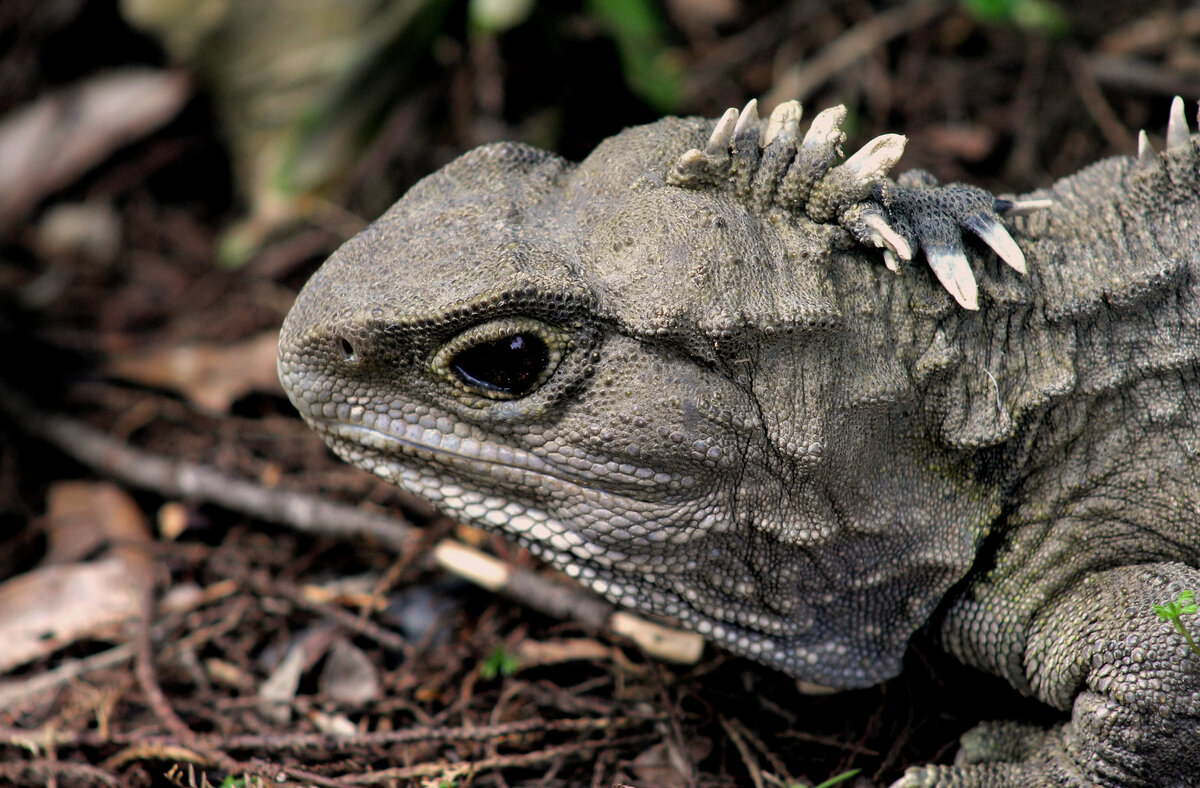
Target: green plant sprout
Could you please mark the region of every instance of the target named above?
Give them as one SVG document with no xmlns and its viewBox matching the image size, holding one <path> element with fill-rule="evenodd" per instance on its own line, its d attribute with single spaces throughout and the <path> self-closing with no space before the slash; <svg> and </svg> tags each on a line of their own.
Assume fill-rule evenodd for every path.
<svg viewBox="0 0 1200 788">
<path fill-rule="evenodd" d="M 1171 623 L 1177 631 L 1184 637 L 1192 651 L 1200 657 L 1200 648 L 1194 640 L 1181 619 L 1182 616 L 1196 614 L 1198 609 L 1194 593 L 1190 588 L 1179 593 L 1176 599 L 1163 605 L 1153 605 L 1152 609 L 1162 621 Z"/>
<path fill-rule="evenodd" d="M 860 773 L 861 769 L 855 768 L 831 777 L 824 781 L 812 787 L 815 788 L 831 788 L 836 785 L 850 779 Z M 801 784 L 792 786 L 790 788 L 807 788 Z"/>
<path fill-rule="evenodd" d="M 1067 18 L 1059 4 L 1050 0 L 959 0 L 960 7 L 979 21 L 1009 24 L 1025 30 L 1052 36 L 1061 36 L 1067 32 L 1068 24 Z"/>
<path fill-rule="evenodd" d="M 505 649 L 504 645 L 497 645 L 490 654 L 479 667 L 479 674 L 482 679 L 489 681 L 499 676 L 508 676 L 513 674 L 519 666 L 518 656 Z"/>
</svg>

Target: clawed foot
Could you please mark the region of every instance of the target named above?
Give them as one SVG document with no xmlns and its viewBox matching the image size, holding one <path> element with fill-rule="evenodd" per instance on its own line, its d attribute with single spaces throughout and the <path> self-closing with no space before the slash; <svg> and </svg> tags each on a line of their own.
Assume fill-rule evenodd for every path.
<svg viewBox="0 0 1200 788">
<path fill-rule="evenodd" d="M 985 722 L 963 736 L 954 766 L 927 766 L 909 770 L 892 788 L 1150 788 L 1195 788 L 1200 785 L 1200 752 L 1195 745 L 1200 732 L 1200 660 L 1183 635 L 1153 612 L 1155 606 L 1179 597 L 1184 590 L 1200 587 L 1200 570 L 1180 563 L 1165 562 L 1115 568 L 1081 577 L 1073 586 L 1057 591 L 1053 603 L 1044 607 L 1030 622 L 1023 661 L 1026 681 L 1037 697 L 1071 713 L 1070 721 L 1049 729 L 1011 722 Z"/>
<path fill-rule="evenodd" d="M 977 287 L 964 250 L 962 235 L 969 231 L 984 240 L 1007 264 L 1023 273 L 1024 255 L 1000 221 L 1000 216 L 1045 208 L 1050 201 L 1032 200 L 1019 203 L 997 199 L 983 189 L 962 185 L 939 186 L 923 173 L 903 177 L 895 184 L 886 177 L 903 152 L 906 138 L 893 133 L 877 137 L 843 162 L 841 152 L 846 107 L 838 106 L 820 112 L 802 137 L 798 128 L 802 112 L 799 102 L 781 103 L 764 123 L 758 116 L 756 101 L 750 101 L 742 111 L 731 108 L 718 121 L 704 149 L 691 149 L 682 155 L 667 180 L 671 185 L 695 189 L 716 186 L 729 189 L 756 212 L 775 205 L 819 223 L 835 223 L 849 230 L 862 244 L 883 248 L 885 262 L 892 271 L 899 271 L 899 260 L 912 260 L 918 251 L 922 251 L 938 279 L 960 305 L 968 309 L 978 309 Z"/>
<path fill-rule="evenodd" d="M 1068 760 L 1063 744 L 1062 727 L 1046 730 L 1035 726 L 1011 722 L 991 722 L 981 724 L 964 735 L 953 766 L 928 765 L 908 769 L 901 779 L 892 784 L 891 788 L 1023 788 L 1037 786 L 1083 786 L 1089 783 L 1074 780 L 1063 766 Z"/>
<path fill-rule="evenodd" d="M 967 231 L 980 238 L 1010 267 L 1019 273 L 1025 273 L 1025 255 L 1003 225 L 1000 217 L 1049 207 L 1049 200 L 1031 200 L 1017 202 L 996 198 L 981 188 L 960 184 L 938 186 L 932 177 L 918 171 L 904 174 L 896 184 L 882 179 L 871 190 L 870 201 L 854 206 L 843 214 L 841 222 L 863 244 L 882 248 L 888 270 L 899 271 L 899 261 L 912 261 L 917 251 L 923 251 L 928 263 L 941 284 L 963 308 L 978 310 L 977 284 L 965 252 L 963 236 Z"/>
</svg>

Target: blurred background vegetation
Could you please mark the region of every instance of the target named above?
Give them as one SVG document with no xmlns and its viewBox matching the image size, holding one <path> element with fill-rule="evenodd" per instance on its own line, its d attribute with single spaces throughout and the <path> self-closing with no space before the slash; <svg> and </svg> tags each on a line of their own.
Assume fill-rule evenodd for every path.
<svg viewBox="0 0 1200 788">
<path fill-rule="evenodd" d="M 968 178 L 993 188 L 1026 189 L 1078 168 L 1102 154 L 1131 151 L 1138 127 L 1159 127 L 1171 94 L 1200 92 L 1197 9 L 1179 1 L 1058 3 L 1053 0 L 911 0 L 897 4 L 865 0 L 770 2 L 741 0 L 94 0 L 6 0 L 0 12 L 0 113 L 107 67 L 135 64 L 180 68 L 195 79 L 190 118 L 206 114 L 228 156 L 227 164 L 164 162 L 198 198 L 219 204 L 222 168 L 231 173 L 233 213 L 244 218 L 229 228 L 219 252 L 226 262 L 243 263 L 274 233 L 330 203 L 370 219 L 419 178 L 473 145 L 513 137 L 578 158 L 623 126 L 670 114 L 716 115 L 755 96 L 765 109 L 790 97 L 812 105 L 848 104 L 852 138 L 897 129 L 912 139 L 904 165 L 928 167 L 944 178 Z"/>
</svg>

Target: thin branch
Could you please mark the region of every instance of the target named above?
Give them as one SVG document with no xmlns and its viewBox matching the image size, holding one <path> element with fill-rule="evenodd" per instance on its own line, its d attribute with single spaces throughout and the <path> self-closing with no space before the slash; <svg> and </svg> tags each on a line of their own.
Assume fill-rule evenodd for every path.
<svg viewBox="0 0 1200 788">
<path fill-rule="evenodd" d="M 373 785 L 407 779 L 416 779 L 424 777 L 439 777 L 443 779 L 455 779 L 480 773 L 510 768 L 527 768 L 571 756 L 590 757 L 597 748 L 648 740 L 648 737 L 630 737 L 625 740 L 604 740 L 577 742 L 554 746 L 528 753 L 503 754 L 475 761 L 451 763 L 445 762 L 426 762 L 407 767 L 400 767 L 378 770 L 360 774 L 346 775 L 340 778 L 346 785 Z"/>
<path fill-rule="evenodd" d="M 69 682 L 87 673 L 112 667 L 134 658 L 135 650 L 132 644 L 127 643 L 87 657 L 66 662 L 51 670 L 33 675 L 19 681 L 11 681 L 0 685 L 0 708 L 8 708 L 32 696 Z"/>
<path fill-rule="evenodd" d="M 915 0 L 874 15 L 857 24 L 823 47 L 812 57 L 780 72 L 774 80 L 775 87 L 760 102 L 763 107 L 771 108 L 784 101 L 794 99 L 802 101 L 831 79 L 890 40 L 922 26 L 947 9 L 950 4 L 945 0 Z"/>
<path fill-rule="evenodd" d="M 415 528 L 399 518 L 374 514 L 355 507 L 332 502 L 311 494 L 270 488 L 222 473 L 212 467 L 161 456 L 140 450 L 116 440 L 84 423 L 62 416 L 42 412 L 17 393 L 0 384 L 0 413 L 6 413 L 14 423 L 29 434 L 53 445 L 64 453 L 101 474 L 140 488 L 152 490 L 164 496 L 207 502 L 266 521 L 286 525 L 300 531 L 343 537 L 365 534 L 402 552 L 418 535 Z"/>
<path fill-rule="evenodd" d="M 310 750 L 348 751 L 357 748 L 371 748 L 418 742 L 485 742 L 542 733 L 574 733 L 623 730 L 663 719 L 663 715 L 649 714 L 645 716 L 629 716 L 594 718 L 529 719 L 491 725 L 453 726 L 414 726 L 401 729 L 363 732 L 346 735 L 319 733 L 253 734 L 223 735 L 208 733 L 194 735 L 195 741 L 204 746 L 238 751 L 247 750 L 277 751 Z M 69 747 L 98 747 L 108 744 L 136 744 L 160 748 L 179 744 L 175 738 L 131 733 L 104 736 L 93 730 L 74 732 L 46 729 L 32 730 L 0 727 L 0 742 L 22 746 Z"/>
<path fill-rule="evenodd" d="M 96 785 L 117 786 L 121 785 L 121 781 L 109 772 L 87 764 L 46 759 L 0 762 L 0 781 L 7 785 L 51 785 L 56 783 L 56 778 L 70 778 L 81 783 Z"/>
</svg>

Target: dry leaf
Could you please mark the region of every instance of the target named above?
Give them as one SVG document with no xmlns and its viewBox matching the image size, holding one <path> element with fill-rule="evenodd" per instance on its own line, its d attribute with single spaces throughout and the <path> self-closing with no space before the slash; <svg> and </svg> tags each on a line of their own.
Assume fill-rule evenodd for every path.
<svg viewBox="0 0 1200 788">
<path fill-rule="evenodd" d="M 166 122 L 177 113 L 190 93 L 186 77 L 179 73 L 144 68 L 119 70 L 93 77 L 79 84 L 55 92 L 0 119 L 0 230 L 19 220 L 44 197 L 72 182 L 115 150 Z"/>
<path fill-rule="evenodd" d="M 150 541 L 150 536 L 143 514 L 134 501 L 121 489 L 113 484 L 78 481 L 56 482 L 47 495 L 47 510 L 44 521 L 48 544 L 44 564 L 59 564 L 75 562 L 95 553 L 102 546 L 115 543 L 122 546 Z"/>
<path fill-rule="evenodd" d="M 190 344 L 133 355 L 120 356 L 109 363 L 108 372 L 117 377 L 151 386 L 172 390 L 181 394 L 203 412 L 218 415 L 227 413 L 232 403 L 242 396 L 255 391 L 276 393 L 280 390 L 275 368 L 278 339 L 277 332 L 269 331 L 237 344 Z"/>
<path fill-rule="evenodd" d="M 304 650 L 300 644 L 295 644 L 289 651 L 284 659 L 259 686 L 257 710 L 264 718 L 279 724 L 285 724 L 291 720 L 292 706 L 303 673 L 305 659 Z"/>
<path fill-rule="evenodd" d="M 339 638 L 334 644 L 326 659 L 318 684 L 320 693 L 324 696 L 346 706 L 357 707 L 379 698 L 382 690 L 377 670 L 369 657 L 360 649 L 344 638 Z"/>
<path fill-rule="evenodd" d="M 72 255 L 103 265 L 111 263 L 120 252 L 122 226 L 120 217 L 113 205 L 103 202 L 60 203 L 46 209 L 36 228 L 33 240 L 34 245 L 40 255 L 48 259 L 66 255 Z"/>
<path fill-rule="evenodd" d="M 0 642 L 5 646 L 0 651 L 0 673 L 53 652 L 80 639 L 114 640 L 123 636 L 122 625 L 140 614 L 148 578 L 139 576 L 122 556 L 113 557 L 95 562 L 44 567 L 11 579 L 0 586 Z"/>
<path fill-rule="evenodd" d="M 686 754 L 679 751 L 673 744 L 673 740 L 664 741 L 650 747 L 635 758 L 631 764 L 632 770 L 636 776 L 639 784 L 656 786 L 656 788 L 684 788 L 696 784 L 692 774 L 694 764 L 706 757 L 711 752 L 712 740 L 702 737 L 695 737 L 687 741 L 686 746 L 687 750 Z"/>
<path fill-rule="evenodd" d="M 82 639 L 118 639 L 124 636 L 124 624 L 141 614 L 144 598 L 152 583 L 155 564 L 137 545 L 150 539 L 143 513 L 122 489 L 107 483 L 66 482 L 57 484 L 50 490 L 46 520 L 50 545 L 44 566 L 0 583 L 0 673 Z M 66 563 L 91 553 L 106 542 L 115 545 L 103 559 L 83 563 Z"/>
</svg>

